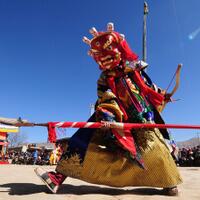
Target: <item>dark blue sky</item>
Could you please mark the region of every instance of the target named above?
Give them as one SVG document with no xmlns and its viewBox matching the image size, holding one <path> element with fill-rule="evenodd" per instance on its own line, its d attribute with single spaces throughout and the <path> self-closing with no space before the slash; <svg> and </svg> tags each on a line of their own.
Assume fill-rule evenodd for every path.
<svg viewBox="0 0 200 200">
<path fill-rule="evenodd" d="M 1 90 L 1 105 L 0 116 L 16 118 L 20 116 L 34 122 L 61 121 L 85 121 L 90 115 L 90 104 L 96 102 L 96 82 L 100 72 L 95 62 L 87 55 L 88 47 L 81 41 L 84 35 L 90 37 L 88 31 L 93 25 L 99 30 L 105 30 L 107 22 L 114 22 L 116 31 L 123 33 L 133 50 L 142 58 L 142 34 L 143 0 L 103 0 L 99 1 L 91 0 L 57 0 L 0 0 L 0 62 L 1 76 L 0 80 Z M 200 0 L 194 0 L 187 1 L 179 0 L 154 1 L 148 1 L 150 11 L 147 22 L 148 27 L 147 42 L 147 59 L 149 64 L 148 73 L 156 84 L 163 88 L 167 87 L 176 69 L 178 63 L 183 63 L 180 88 L 173 98 L 182 100 L 168 105 L 163 113 L 166 123 L 183 123 L 200 124 L 200 110 L 199 106 L 200 98 L 199 91 L 200 53 L 200 34 L 198 34 L 200 13 L 199 14 Z M 26 134 L 31 142 L 46 140 L 47 132 L 44 128 L 22 128 L 21 131 Z M 171 130 L 176 140 L 183 140 L 195 136 L 198 131 Z M 73 130 L 66 131 L 71 135 Z M 193 32 L 193 38 L 189 37 Z"/>
</svg>

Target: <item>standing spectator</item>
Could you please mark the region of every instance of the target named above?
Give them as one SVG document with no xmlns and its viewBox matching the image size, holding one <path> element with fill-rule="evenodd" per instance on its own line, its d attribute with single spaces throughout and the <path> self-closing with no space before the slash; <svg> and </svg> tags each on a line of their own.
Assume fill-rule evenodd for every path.
<svg viewBox="0 0 200 200">
<path fill-rule="evenodd" d="M 189 148 L 188 151 L 188 164 L 189 166 L 193 166 L 194 164 L 194 158 L 193 153 L 194 155 L 192 148 Z"/>
<path fill-rule="evenodd" d="M 50 158 L 49 159 L 50 165 L 53 165 L 54 163 L 54 151 L 53 153 L 54 149 L 50 154 Z"/>
<path fill-rule="evenodd" d="M 62 154 L 63 153 L 61 144 L 58 144 L 56 148 L 56 165 L 57 163 L 60 159 Z"/>
<path fill-rule="evenodd" d="M 33 162 L 34 160 L 33 164 L 35 165 L 37 162 L 38 154 L 38 150 L 36 148 L 33 153 Z"/>
<path fill-rule="evenodd" d="M 194 152 L 194 159 L 195 157 L 194 165 L 200 167 L 200 146 L 197 146 Z"/>
</svg>

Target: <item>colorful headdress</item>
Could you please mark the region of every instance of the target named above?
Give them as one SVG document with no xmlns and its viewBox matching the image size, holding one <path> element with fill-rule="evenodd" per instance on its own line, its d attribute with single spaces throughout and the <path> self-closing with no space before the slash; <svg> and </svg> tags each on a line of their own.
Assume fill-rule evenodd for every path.
<svg viewBox="0 0 200 200">
<path fill-rule="evenodd" d="M 114 27 L 113 23 L 108 23 L 107 26 L 107 31 L 105 32 L 98 32 L 94 27 L 89 30 L 93 37 L 91 40 L 86 37 L 83 37 L 83 41 L 89 45 L 91 49 L 89 50 L 88 54 L 92 56 L 99 65 L 102 70 L 112 69 L 122 63 L 128 60 L 128 61 L 132 61 L 137 60 L 138 56 L 131 50 L 126 41 L 124 35 L 114 31 Z"/>
</svg>

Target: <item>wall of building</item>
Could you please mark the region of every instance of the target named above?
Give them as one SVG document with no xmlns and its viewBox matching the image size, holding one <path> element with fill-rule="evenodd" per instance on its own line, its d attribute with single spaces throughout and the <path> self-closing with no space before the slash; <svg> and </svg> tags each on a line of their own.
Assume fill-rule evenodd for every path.
<svg viewBox="0 0 200 200">
<path fill-rule="evenodd" d="M 4 158 L 3 157 L 6 151 L 7 145 L 7 133 L 5 132 L 0 132 L 0 160 Z"/>
</svg>

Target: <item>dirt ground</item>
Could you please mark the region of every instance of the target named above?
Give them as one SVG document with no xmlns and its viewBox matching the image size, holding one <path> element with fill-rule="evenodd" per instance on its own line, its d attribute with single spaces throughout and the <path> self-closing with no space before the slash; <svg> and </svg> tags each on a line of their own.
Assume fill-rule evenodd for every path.
<svg viewBox="0 0 200 200">
<path fill-rule="evenodd" d="M 70 178 L 67 178 L 57 194 L 51 194 L 46 187 L 41 181 L 35 174 L 33 170 L 34 170 L 35 166 L 13 165 L 0 165 L 0 200 L 55 200 L 53 199 L 60 200 L 120 200 L 146 200 L 144 199 L 153 200 L 157 199 L 161 200 L 166 199 L 174 200 L 172 199 L 181 200 L 195 200 L 200 199 L 200 168 L 196 167 L 179 168 L 183 178 L 184 182 L 179 187 L 180 193 L 178 197 L 169 197 L 162 194 L 160 189 L 156 188 L 138 187 L 114 188 L 109 187 L 90 184 L 82 181 Z M 54 169 L 53 167 L 49 167 L 45 166 L 44 168 L 48 170 Z"/>
</svg>

